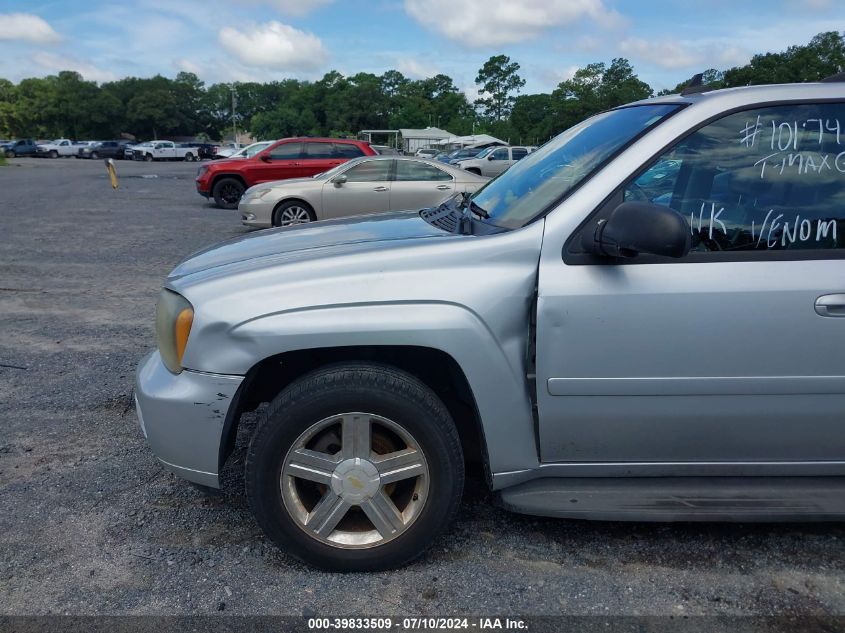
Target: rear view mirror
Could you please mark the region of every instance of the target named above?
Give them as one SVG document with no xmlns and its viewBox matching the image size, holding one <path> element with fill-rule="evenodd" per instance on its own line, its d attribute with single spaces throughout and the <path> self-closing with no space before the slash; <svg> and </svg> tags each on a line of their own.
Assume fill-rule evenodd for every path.
<svg viewBox="0 0 845 633">
<path fill-rule="evenodd" d="M 346 174 L 340 174 L 332 179 L 332 182 L 337 186 L 339 186 L 344 184 L 348 181 Z"/>
<path fill-rule="evenodd" d="M 689 252 L 691 245 L 690 229 L 686 221 L 679 213 L 668 207 L 644 202 L 624 202 L 614 209 L 606 220 L 600 220 L 595 229 L 593 235 L 582 235 L 581 244 L 586 251 L 600 256 L 630 258 L 642 253 L 677 258 L 683 257 Z"/>
</svg>

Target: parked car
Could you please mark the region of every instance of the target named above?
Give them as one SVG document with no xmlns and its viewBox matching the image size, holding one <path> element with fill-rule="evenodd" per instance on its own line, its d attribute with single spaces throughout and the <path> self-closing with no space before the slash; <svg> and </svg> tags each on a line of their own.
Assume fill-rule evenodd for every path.
<svg viewBox="0 0 845 633">
<path fill-rule="evenodd" d="M 350 159 L 375 153 L 367 142 L 349 139 L 313 138 L 312 137 L 282 139 L 250 158 L 235 160 L 216 161 L 199 167 L 196 181 L 197 192 L 207 198 L 213 198 L 217 206 L 235 210 L 244 191 L 249 187 L 268 181 L 311 176 L 323 172 Z"/>
<path fill-rule="evenodd" d="M 192 147 L 183 147 L 177 146 L 173 141 L 151 141 L 134 146 L 133 151 L 133 159 L 136 160 L 152 161 L 157 160 L 182 160 L 190 162 L 199 159 L 196 149 Z"/>
<path fill-rule="evenodd" d="M 235 439 L 241 414 L 266 401 L 244 460 L 247 498 L 258 523 L 274 543 L 313 565 L 334 570 L 375 570 L 401 565 L 419 555 L 442 532 L 460 507 L 465 455 L 478 455 L 499 503 L 518 513 L 583 519 L 669 521 L 844 520 L 845 448 L 842 432 L 845 374 L 838 350 L 845 346 L 845 184 L 839 121 L 845 121 L 844 82 L 746 87 L 652 98 L 600 113 L 562 133 L 472 195 L 421 212 L 387 213 L 257 232 L 196 253 L 176 267 L 165 282 L 156 314 L 159 348 L 141 361 L 135 389 L 140 426 L 163 466 L 189 480 L 214 488 Z M 664 198 L 667 178 L 675 180 L 669 199 Z M 666 161 L 680 164 L 673 175 Z"/>
<path fill-rule="evenodd" d="M 230 143 L 228 144 L 216 147 L 213 158 L 217 159 L 228 158 L 232 156 L 247 145 L 240 143 Z"/>
<path fill-rule="evenodd" d="M 530 153 L 533 148 L 520 146 L 508 147 L 500 147 L 492 146 L 482 151 L 473 158 L 459 160 L 455 164 L 461 168 L 471 172 L 491 178 L 500 174 Z"/>
<path fill-rule="evenodd" d="M 84 159 L 113 158 L 122 159 L 124 156 L 125 149 L 129 141 L 115 140 L 98 141 L 86 146 L 80 147 L 77 151 L 76 157 Z"/>
<path fill-rule="evenodd" d="M 256 227 L 284 226 L 366 213 L 377 213 L 393 210 L 416 209 L 436 206 L 457 192 L 473 192 L 485 183 L 487 179 L 462 170 L 421 159 L 389 156 L 356 158 L 314 177 L 293 179 L 256 185 L 247 190 L 238 205 L 244 225 Z"/>
<path fill-rule="evenodd" d="M 451 165 L 455 165 L 461 160 L 473 158 L 479 155 L 486 148 L 461 148 L 448 153 L 445 162 Z"/>
<path fill-rule="evenodd" d="M 75 155 L 79 147 L 70 139 L 60 138 L 41 144 L 36 144 L 35 155 L 41 157 L 57 158 L 60 157 L 69 157 Z"/>
<path fill-rule="evenodd" d="M 133 143 L 131 142 L 125 146 L 123 150 L 124 154 L 123 158 L 127 160 L 134 160 L 134 151 L 136 147 L 140 145 L 140 143 Z"/>
<path fill-rule="evenodd" d="M 192 148 L 196 149 L 196 155 L 199 160 L 208 159 L 213 159 L 217 150 L 217 146 L 211 143 L 195 142 L 190 142 L 186 143 L 180 143 L 179 146 L 182 147 Z"/>
<path fill-rule="evenodd" d="M 35 143 L 32 139 L 15 139 L 0 145 L 0 151 L 4 152 L 5 156 L 8 158 L 14 158 L 17 156 L 34 156 L 36 152 L 37 147 Z"/>
<path fill-rule="evenodd" d="M 277 141 L 260 141 L 246 146 L 234 153 L 229 158 L 233 159 L 250 158 L 254 156 Z"/>
<path fill-rule="evenodd" d="M 414 154 L 416 157 L 433 159 L 437 155 L 440 153 L 440 150 L 433 148 L 420 148 Z"/>
</svg>

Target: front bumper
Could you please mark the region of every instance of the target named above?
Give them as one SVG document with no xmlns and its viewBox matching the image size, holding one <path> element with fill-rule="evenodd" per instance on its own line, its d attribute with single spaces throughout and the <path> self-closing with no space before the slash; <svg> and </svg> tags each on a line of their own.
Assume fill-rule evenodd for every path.
<svg viewBox="0 0 845 633">
<path fill-rule="evenodd" d="M 221 441 L 227 413 L 244 376 L 214 374 L 185 370 L 176 376 L 165 368 L 157 350 L 142 358 L 136 373 L 135 400 L 139 424 L 155 455 L 164 466 L 184 479 L 219 489 L 218 473 Z"/>
<path fill-rule="evenodd" d="M 275 203 L 266 201 L 261 199 L 246 199 L 242 198 L 238 206 L 238 210 L 241 215 L 242 224 L 253 227 L 266 228 L 272 227 L 272 216 Z"/>
<path fill-rule="evenodd" d="M 201 195 L 206 198 L 209 198 L 210 194 L 208 187 L 198 180 L 195 181 L 197 193 Z"/>
</svg>

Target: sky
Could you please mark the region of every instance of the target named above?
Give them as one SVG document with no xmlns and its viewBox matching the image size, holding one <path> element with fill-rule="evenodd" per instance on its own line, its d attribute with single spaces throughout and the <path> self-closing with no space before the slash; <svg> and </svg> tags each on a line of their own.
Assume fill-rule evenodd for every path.
<svg viewBox="0 0 845 633">
<path fill-rule="evenodd" d="M 845 29 L 845 0 L 71 0 L 0 0 L 0 76 L 13 81 L 72 69 L 99 83 L 128 76 L 176 75 L 180 70 L 194 72 L 206 83 L 292 79 L 316 80 L 332 68 L 348 76 L 362 71 L 378 74 L 393 68 L 414 79 L 445 73 L 473 100 L 477 95 L 475 80 L 479 67 L 492 55 L 504 54 L 521 65 L 520 75 L 527 81 L 522 93 L 549 92 L 581 66 L 625 56 L 637 74 L 657 91 L 670 87 L 710 67 L 722 69 L 747 63 L 754 53 L 782 51 L 791 45 L 806 43 L 819 32 Z"/>
</svg>

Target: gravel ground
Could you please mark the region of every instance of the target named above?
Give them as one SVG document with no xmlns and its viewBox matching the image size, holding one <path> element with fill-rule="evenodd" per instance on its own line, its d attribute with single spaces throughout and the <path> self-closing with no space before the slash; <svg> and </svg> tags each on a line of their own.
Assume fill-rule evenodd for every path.
<svg viewBox="0 0 845 633">
<path fill-rule="evenodd" d="M 242 493 L 243 442 L 226 467 L 223 495 L 209 496 L 160 469 L 142 439 L 130 400 L 135 364 L 154 344 L 154 304 L 162 278 L 181 258 L 204 245 L 245 232 L 234 212 L 214 209 L 194 192 L 195 164 L 118 163 L 122 187 L 113 192 L 100 161 L 19 159 L 0 169 L 0 605 L 1 614 L 281 614 L 290 615 L 395 614 L 644 614 L 677 616 L 699 614 L 820 615 L 845 613 L 845 526 L 838 524 L 790 525 L 654 525 L 547 520 L 510 514 L 494 506 L 478 477 L 470 479 L 459 520 L 426 556 L 403 570 L 369 575 L 317 573 L 280 553 L 263 537 L 247 510 Z"/>
</svg>

